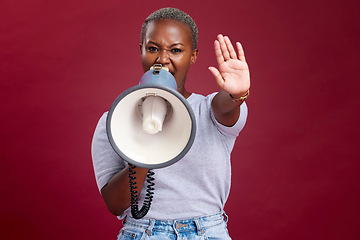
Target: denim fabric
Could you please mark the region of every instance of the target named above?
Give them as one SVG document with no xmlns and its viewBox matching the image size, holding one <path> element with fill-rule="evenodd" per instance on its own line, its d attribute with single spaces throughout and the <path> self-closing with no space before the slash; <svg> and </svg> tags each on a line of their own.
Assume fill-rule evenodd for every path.
<svg viewBox="0 0 360 240">
<path fill-rule="evenodd" d="M 203 217 L 181 220 L 165 220 L 143 219 L 136 220 L 128 216 L 124 221 L 124 227 L 121 229 L 117 239 L 122 240 L 174 240 L 231 240 L 228 234 L 227 227 L 227 217 L 223 212 L 218 214 Z"/>
</svg>

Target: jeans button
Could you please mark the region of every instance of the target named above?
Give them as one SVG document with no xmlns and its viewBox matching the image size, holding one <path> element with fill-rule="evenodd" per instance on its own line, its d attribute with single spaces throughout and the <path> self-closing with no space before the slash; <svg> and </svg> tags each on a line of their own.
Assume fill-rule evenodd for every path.
<svg viewBox="0 0 360 240">
<path fill-rule="evenodd" d="M 186 227 L 189 225 L 187 224 L 183 224 L 179 222 L 178 221 L 175 225 L 175 226 L 179 231 L 182 227 Z"/>
</svg>

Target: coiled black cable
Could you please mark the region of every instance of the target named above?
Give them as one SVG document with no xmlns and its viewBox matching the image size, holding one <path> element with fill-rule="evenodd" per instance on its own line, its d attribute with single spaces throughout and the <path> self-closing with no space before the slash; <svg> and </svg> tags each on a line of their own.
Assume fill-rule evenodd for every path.
<svg viewBox="0 0 360 240">
<path fill-rule="evenodd" d="M 137 172 L 134 170 L 136 166 L 129 164 L 130 165 L 129 172 L 129 184 L 130 188 L 131 206 L 131 213 L 133 217 L 133 218 L 138 219 L 142 218 L 147 214 L 150 209 L 151 203 L 153 198 L 154 190 L 154 185 L 155 185 L 153 176 L 155 173 L 151 170 L 148 171 L 147 176 L 147 183 L 146 194 L 142 208 L 141 208 L 139 212 L 138 203 L 138 199 L 136 182 L 134 180 L 137 178 L 133 175 Z"/>
</svg>

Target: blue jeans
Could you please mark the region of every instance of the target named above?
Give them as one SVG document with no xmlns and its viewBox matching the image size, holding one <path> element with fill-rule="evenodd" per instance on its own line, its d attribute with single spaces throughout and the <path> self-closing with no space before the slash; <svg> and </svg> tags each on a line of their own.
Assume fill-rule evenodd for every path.
<svg viewBox="0 0 360 240">
<path fill-rule="evenodd" d="M 197 218 L 178 220 L 167 220 L 141 219 L 137 220 L 127 216 L 124 222 L 124 227 L 121 229 L 117 239 L 120 240 L 134 240 L 132 239 L 141 240 L 189 240 L 187 239 L 196 240 L 231 240 L 228 234 L 227 227 L 227 217 L 225 213 L 218 213 L 218 214 Z"/>
</svg>

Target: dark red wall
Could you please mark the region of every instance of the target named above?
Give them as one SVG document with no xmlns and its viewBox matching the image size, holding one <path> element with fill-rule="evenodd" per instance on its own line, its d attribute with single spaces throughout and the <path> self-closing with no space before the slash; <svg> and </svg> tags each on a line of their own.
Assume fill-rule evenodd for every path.
<svg viewBox="0 0 360 240">
<path fill-rule="evenodd" d="M 142 22 L 153 10 L 170 5 L 188 12 L 197 22 L 199 29 L 199 59 L 190 71 L 188 78 L 188 90 L 204 94 L 216 91 L 217 87 L 207 67 L 216 64 L 212 46 L 217 33 L 229 35 L 232 41 L 242 41 L 251 71 L 252 82 L 251 95 L 248 101 L 249 111 L 248 123 L 237 141 L 233 155 L 233 178 L 231 194 L 225 209 L 230 217 L 229 230 L 234 239 L 262 240 L 301 239 L 359 239 L 360 192 L 359 175 L 359 66 L 359 2 L 354 0 L 334 1 L 267 1 L 263 0 L 210 2 L 206 1 L 98 1 L 90 0 L 66 1 L 16 1 L 4 0 L 0 8 L 0 36 L 1 164 L 0 239 L 114 239 L 121 223 L 108 212 L 96 187 L 90 155 L 91 138 L 98 119 L 109 107 L 118 94 L 137 83 L 142 74 L 139 53 L 139 33 Z"/>
</svg>

